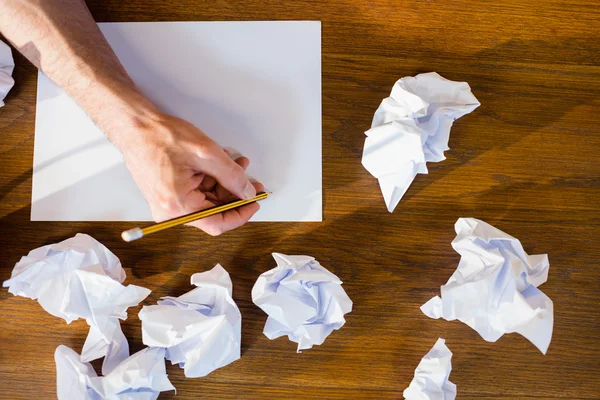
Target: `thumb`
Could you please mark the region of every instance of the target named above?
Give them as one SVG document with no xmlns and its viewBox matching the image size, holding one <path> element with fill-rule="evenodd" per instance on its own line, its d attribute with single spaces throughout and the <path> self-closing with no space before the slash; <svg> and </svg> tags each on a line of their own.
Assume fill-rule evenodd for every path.
<svg viewBox="0 0 600 400">
<path fill-rule="evenodd" d="M 244 169 L 228 156 L 224 150 L 219 147 L 213 153 L 209 159 L 203 160 L 204 167 L 203 172 L 215 178 L 218 183 L 234 195 L 242 199 L 250 199 L 256 196 L 256 189 L 249 180 L 246 175 Z"/>
</svg>

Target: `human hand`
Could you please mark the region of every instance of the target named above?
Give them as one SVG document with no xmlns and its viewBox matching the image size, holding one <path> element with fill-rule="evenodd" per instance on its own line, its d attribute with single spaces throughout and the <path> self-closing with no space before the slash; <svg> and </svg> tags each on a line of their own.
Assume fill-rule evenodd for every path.
<svg viewBox="0 0 600 400">
<path fill-rule="evenodd" d="M 251 198 L 264 189 L 261 183 L 251 183 L 245 175 L 245 171 L 249 164 L 249 160 L 243 156 L 233 161 L 227 152 L 200 130 L 190 123 L 179 118 L 163 114 L 155 114 L 148 118 L 138 119 L 134 125 L 127 128 L 129 132 L 120 132 L 118 146 L 123 153 L 126 164 L 138 187 L 150 206 L 154 220 L 158 222 L 234 200 Z M 233 210 L 189 223 L 211 235 L 215 236 L 245 224 L 261 207 L 255 202 Z"/>
</svg>

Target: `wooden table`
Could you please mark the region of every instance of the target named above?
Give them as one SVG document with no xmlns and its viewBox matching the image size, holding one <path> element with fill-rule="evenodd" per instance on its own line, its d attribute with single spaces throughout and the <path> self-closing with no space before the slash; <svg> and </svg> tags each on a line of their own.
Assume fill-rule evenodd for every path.
<svg viewBox="0 0 600 400">
<path fill-rule="evenodd" d="M 201 379 L 185 379 L 182 370 L 169 364 L 167 370 L 179 393 L 162 394 L 161 399 L 276 398 L 401 399 L 418 363 L 440 336 L 454 353 L 451 380 L 458 385 L 458 399 L 600 399 L 600 316 L 599 168 L 600 142 L 600 8 L 595 0 L 497 1 L 262 1 L 258 2 L 169 0 L 139 1 L 88 1 L 97 21 L 257 20 L 322 20 L 323 54 L 323 153 L 324 221 L 320 223 L 254 223 L 214 239 L 192 229 L 178 229 L 131 244 L 122 243 L 117 234 L 131 223 L 29 223 L 36 86 L 36 70 L 18 55 L 14 88 L 0 112 L 0 197 L 0 228 L 1 258 L 0 279 L 7 280 L 16 261 L 31 249 L 86 231 L 118 254 L 127 272 L 127 282 L 148 287 L 153 292 L 142 304 L 153 304 L 163 295 L 180 295 L 190 289 L 189 275 L 220 263 L 233 275 L 234 297 L 243 315 L 242 359 Z M 509 334 L 489 344 L 463 323 L 428 319 L 418 309 L 444 285 L 460 259 L 450 246 L 457 217 L 478 217 L 520 239 L 529 254 L 548 253 L 551 265 L 549 279 L 541 288 L 555 303 L 554 339 L 545 357 L 521 335 Z M 394 213 L 387 213 L 376 181 L 360 164 L 365 129 L 369 127 L 373 113 L 399 77 L 435 70 L 449 79 L 467 81 L 483 105 L 454 124 L 446 161 L 429 165 L 430 175 L 419 175 Z M 323 345 L 296 355 L 296 344 L 282 338 L 271 342 L 262 333 L 266 315 L 251 302 L 250 290 L 259 274 L 273 267 L 271 252 L 312 255 L 341 278 L 355 306 L 342 330 L 334 332 Z M 69 324 L 44 312 L 36 301 L 12 296 L 4 289 L 0 291 L 0 397 L 4 399 L 49 399 L 55 397 L 54 349 L 61 343 L 80 351 L 89 327 L 82 320 Z M 142 348 L 140 324 L 135 306 L 122 326 L 133 352 Z"/>
</svg>

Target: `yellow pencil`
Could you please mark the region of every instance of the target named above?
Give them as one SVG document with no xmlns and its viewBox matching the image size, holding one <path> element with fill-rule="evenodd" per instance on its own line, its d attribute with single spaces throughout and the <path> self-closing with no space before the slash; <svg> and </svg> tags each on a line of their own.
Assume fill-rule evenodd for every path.
<svg viewBox="0 0 600 400">
<path fill-rule="evenodd" d="M 176 226 L 181 225 L 217 214 L 249 204 L 258 201 L 265 199 L 269 196 L 270 192 L 262 192 L 257 194 L 254 198 L 245 200 L 239 200 L 195 212 L 142 228 L 138 227 L 122 232 L 121 236 L 124 241 L 129 242 L 139 239 L 146 235 L 164 230 Z"/>
</svg>

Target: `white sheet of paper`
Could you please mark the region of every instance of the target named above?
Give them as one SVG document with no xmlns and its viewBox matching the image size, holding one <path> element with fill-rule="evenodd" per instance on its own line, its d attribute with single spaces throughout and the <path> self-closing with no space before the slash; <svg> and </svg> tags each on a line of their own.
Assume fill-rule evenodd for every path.
<svg viewBox="0 0 600 400">
<path fill-rule="evenodd" d="M 187 120 L 201 129 L 224 147 L 234 149 L 251 159 L 248 175 L 260 181 L 274 194 L 261 203 L 261 210 L 253 217 L 252 221 L 322 221 L 321 138 L 321 24 L 314 21 L 270 21 L 266 22 L 178 22 L 100 23 L 100 28 L 124 66 L 140 89 L 164 111 Z M 151 221 L 150 210 L 125 167 L 121 154 L 72 100 L 41 73 L 38 79 L 31 220 L 84 221 Z"/>
<path fill-rule="evenodd" d="M 549 297 L 536 288 L 548 280 L 549 263 L 547 254 L 528 255 L 524 250 L 519 240 L 480 220 L 472 218 L 459 218 L 455 225 L 456 236 L 451 245 L 462 256 L 457 269 L 445 285 L 441 286 L 441 298 L 437 295 L 420 308 L 430 318 L 443 318 L 450 321 L 458 319 L 474 329 L 487 341 L 495 342 L 505 333 L 520 333 L 535 345 L 545 355 L 551 340 L 553 327 L 553 304 Z"/>
<path fill-rule="evenodd" d="M 165 297 L 155 305 L 143 307 L 139 314 L 142 325 L 142 340 L 146 346 L 166 348 L 166 358 L 174 364 L 178 363 L 184 370 L 185 376 L 189 378 L 202 377 L 240 358 L 241 350 L 241 314 L 232 297 L 232 284 L 229 274 L 218 263 L 212 270 L 192 275 L 191 282 L 196 288 L 178 297 Z"/>
<path fill-rule="evenodd" d="M 5 106 L 3 101 L 7 94 L 14 85 L 14 81 L 12 77 L 12 73 L 14 68 L 14 61 L 12 55 L 11 49 L 8 45 L 1 41 L 0 42 L 0 107 Z"/>
<path fill-rule="evenodd" d="M 278 266 L 260 275 L 252 290 L 252 301 L 265 312 L 268 316 L 264 329 L 264 333 L 270 340 L 286 335 L 292 341 L 298 343 L 297 351 L 309 349 L 314 345 L 320 345 L 333 331 L 341 328 L 345 323 L 344 314 L 351 312 L 353 304 L 343 288 L 341 280 L 322 266 L 311 256 L 289 256 L 278 253 L 272 253 Z"/>
<path fill-rule="evenodd" d="M 384 99 L 374 114 L 371 129 L 364 133 L 367 135 L 364 146 L 362 164 L 378 180 L 389 212 L 393 211 L 405 193 L 417 174 L 428 174 L 426 162 L 438 162 L 445 159 L 444 152 L 449 149 L 448 145 L 450 130 L 454 121 L 477 108 L 480 104 L 472 93 L 467 83 L 447 80 L 435 72 L 402 78 L 395 83 L 389 97 Z"/>
<path fill-rule="evenodd" d="M 455 400 L 457 392 L 456 385 L 448 380 L 452 367 L 451 363 L 452 353 L 445 344 L 445 340 L 440 337 L 430 351 L 424 356 L 415 370 L 414 377 L 408 388 L 404 390 L 403 395 L 406 400 Z"/>
<path fill-rule="evenodd" d="M 176 390 L 167 377 L 164 358 L 165 350 L 160 348 L 146 348 L 123 360 L 109 373 L 99 378 L 90 363 L 80 361 L 80 357 L 75 351 L 61 344 L 55 351 L 55 359 L 57 374 L 57 394 L 58 400 L 155 400 L 162 391 Z"/>
<path fill-rule="evenodd" d="M 150 294 L 150 290 L 134 285 L 122 286 L 126 274 L 118 258 L 98 241 L 86 234 L 77 234 L 76 236 L 56 244 L 44 246 L 33 250 L 16 264 L 9 279 L 3 283 L 3 287 L 9 287 L 9 292 L 15 295 L 36 299 L 43 308 L 52 315 L 62 318 L 68 323 L 79 318 L 84 318 L 91 327 L 82 351 L 82 361 L 91 361 L 105 356 L 102 368 L 105 375 L 129 355 L 128 343 L 120 327 L 119 319 L 125 320 L 127 316 L 127 308 L 136 305 Z"/>
</svg>

